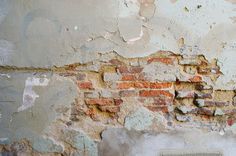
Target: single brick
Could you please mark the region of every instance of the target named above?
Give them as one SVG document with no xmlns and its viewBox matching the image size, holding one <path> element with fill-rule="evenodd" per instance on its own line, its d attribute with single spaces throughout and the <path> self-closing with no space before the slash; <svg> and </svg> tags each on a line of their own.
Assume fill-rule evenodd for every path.
<svg viewBox="0 0 236 156">
<path fill-rule="evenodd" d="M 173 93 L 172 95 L 169 91 L 159 90 L 141 90 L 139 93 L 140 96 L 143 97 L 154 97 L 162 95 L 161 96 L 171 97 L 172 99 L 173 95 Z"/>
<path fill-rule="evenodd" d="M 131 74 L 125 74 L 127 75 L 123 75 L 121 80 L 124 81 L 135 81 L 136 80 L 136 76 Z"/>
<path fill-rule="evenodd" d="M 113 99 L 102 98 L 98 99 L 100 98 L 96 98 L 94 99 L 87 99 L 85 100 L 86 104 L 91 105 L 113 105 L 114 103 Z"/>
<path fill-rule="evenodd" d="M 172 58 L 167 58 L 153 57 L 155 58 L 151 58 L 147 60 L 148 65 L 149 64 L 153 62 L 159 62 L 169 65 L 173 65 L 174 64 L 174 60 L 176 59 Z"/>
<path fill-rule="evenodd" d="M 78 82 L 78 85 L 80 89 L 93 89 L 93 86 L 91 82 Z"/>
<path fill-rule="evenodd" d="M 160 89 L 171 88 L 172 87 L 172 83 L 161 83 L 155 82 L 151 82 L 150 84 L 150 88 L 153 89 Z"/>
<path fill-rule="evenodd" d="M 124 90 L 120 91 L 120 96 L 123 97 L 128 97 L 137 96 L 137 95 L 135 90 Z"/>
<path fill-rule="evenodd" d="M 198 110 L 198 114 L 202 115 L 213 116 L 214 115 L 214 111 L 206 108 L 199 108 Z"/>
<path fill-rule="evenodd" d="M 215 106 L 222 107 L 231 105 L 230 104 L 229 102 L 217 101 L 213 102 L 215 103 Z"/>
<path fill-rule="evenodd" d="M 195 76 L 191 78 L 188 80 L 191 82 L 197 83 L 202 82 L 202 77 L 200 76 Z"/>
<path fill-rule="evenodd" d="M 176 98 L 194 98 L 195 96 L 195 92 L 191 90 L 179 90 L 177 91 L 176 92 Z"/>
<path fill-rule="evenodd" d="M 118 83 L 117 86 L 118 89 L 125 89 L 134 88 L 135 86 L 133 82 L 120 82 L 122 83 Z"/>
<path fill-rule="evenodd" d="M 202 99 L 196 99 L 195 102 L 196 105 L 200 107 L 215 107 L 213 106 L 222 107 L 227 106 L 231 103 L 227 102 L 215 101 L 210 101 Z"/>
<path fill-rule="evenodd" d="M 143 69 L 143 67 L 137 66 L 133 66 L 129 67 L 125 66 L 120 66 L 117 68 L 118 72 L 120 72 L 122 74 L 128 73 L 133 74 L 140 73 Z"/>
</svg>

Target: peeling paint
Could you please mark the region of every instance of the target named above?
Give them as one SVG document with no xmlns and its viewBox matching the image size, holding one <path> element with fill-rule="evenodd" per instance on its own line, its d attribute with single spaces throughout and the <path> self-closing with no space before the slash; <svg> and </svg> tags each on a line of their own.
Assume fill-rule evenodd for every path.
<svg viewBox="0 0 236 156">
<path fill-rule="evenodd" d="M 38 86 L 47 86 L 49 82 L 49 79 L 45 78 L 38 78 L 32 77 L 28 77 L 25 82 L 25 88 L 23 94 L 23 102 L 21 106 L 19 107 L 17 111 L 19 112 L 28 109 L 33 106 L 36 99 L 37 98 L 39 98 L 39 96 L 33 89 L 33 87 Z"/>
</svg>

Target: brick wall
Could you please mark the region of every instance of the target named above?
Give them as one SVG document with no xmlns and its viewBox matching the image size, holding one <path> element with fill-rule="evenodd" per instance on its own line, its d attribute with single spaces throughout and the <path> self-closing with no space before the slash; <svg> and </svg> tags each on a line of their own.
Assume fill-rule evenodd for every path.
<svg viewBox="0 0 236 156">
<path fill-rule="evenodd" d="M 69 76 L 74 80 L 78 87 L 78 98 L 74 105 L 71 115 L 71 120 L 76 121 L 81 114 L 89 116 L 96 121 L 106 122 L 109 118 L 115 122 L 118 121 L 120 109 L 122 105 L 130 105 L 126 101 L 130 101 L 130 103 L 136 102 L 139 107 L 144 107 L 153 112 L 159 113 L 164 116 L 170 116 L 172 124 L 180 125 L 186 123 L 193 125 L 199 123 L 206 125 L 213 123 L 219 123 L 223 125 L 227 124 L 232 125 L 234 121 L 236 109 L 234 97 L 236 92 L 228 90 L 214 90 L 211 84 L 213 84 L 221 74 L 220 70 L 215 59 L 210 63 L 202 55 L 187 56 L 176 55 L 167 51 L 162 51 L 145 58 L 128 59 L 112 53 L 101 55 L 99 59 L 86 65 L 71 65 L 67 67 L 67 71 L 60 75 Z"/>
</svg>

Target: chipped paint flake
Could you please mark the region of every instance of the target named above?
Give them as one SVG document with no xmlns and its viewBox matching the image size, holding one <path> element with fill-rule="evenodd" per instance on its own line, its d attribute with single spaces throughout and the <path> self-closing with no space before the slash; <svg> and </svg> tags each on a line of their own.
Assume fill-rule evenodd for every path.
<svg viewBox="0 0 236 156">
<path fill-rule="evenodd" d="M 23 111 L 33 106 L 35 101 L 39 96 L 33 89 L 33 87 L 38 86 L 47 86 L 49 82 L 49 79 L 45 78 L 38 78 L 32 77 L 28 77 L 25 82 L 25 88 L 23 94 L 23 104 L 19 107 L 17 111 L 19 111 L 17 112 Z"/>
</svg>

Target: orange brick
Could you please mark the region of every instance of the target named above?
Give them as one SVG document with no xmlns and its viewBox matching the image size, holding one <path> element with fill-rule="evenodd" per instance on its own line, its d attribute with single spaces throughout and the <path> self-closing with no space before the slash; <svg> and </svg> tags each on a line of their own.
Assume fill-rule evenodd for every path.
<svg viewBox="0 0 236 156">
<path fill-rule="evenodd" d="M 150 83 L 146 81 L 138 81 L 140 82 L 135 82 L 134 85 L 135 88 L 149 88 L 150 87 Z"/>
<path fill-rule="evenodd" d="M 99 99 L 87 99 L 85 100 L 86 104 L 91 105 L 110 105 L 114 104 L 114 103 L 113 99 L 101 98 Z"/>
<path fill-rule="evenodd" d="M 140 96 L 143 97 L 154 97 L 162 95 L 162 96 L 171 97 L 172 99 L 173 95 L 173 93 L 172 95 L 169 91 L 159 90 L 141 90 L 139 93 Z"/>
<path fill-rule="evenodd" d="M 165 58 L 156 57 L 148 59 L 147 63 L 148 61 L 148 65 L 149 64 L 153 62 L 159 62 L 169 65 L 173 65 L 174 63 L 174 59 L 172 58 Z"/>
<path fill-rule="evenodd" d="M 189 79 L 191 82 L 202 82 L 202 77 L 200 76 L 195 76 Z"/>
<path fill-rule="evenodd" d="M 122 83 L 118 83 L 117 86 L 118 89 L 125 89 L 134 88 L 134 83 L 132 82 L 120 82 Z"/>
<path fill-rule="evenodd" d="M 150 88 L 155 89 L 159 89 L 170 88 L 172 85 L 172 83 L 161 83 L 153 82 L 151 83 L 150 84 Z"/>
<path fill-rule="evenodd" d="M 136 79 L 135 75 L 123 75 L 122 77 L 122 81 L 132 81 L 136 80 Z"/>
<path fill-rule="evenodd" d="M 91 82 L 78 82 L 78 85 L 80 89 L 93 89 L 93 86 Z"/>
</svg>

